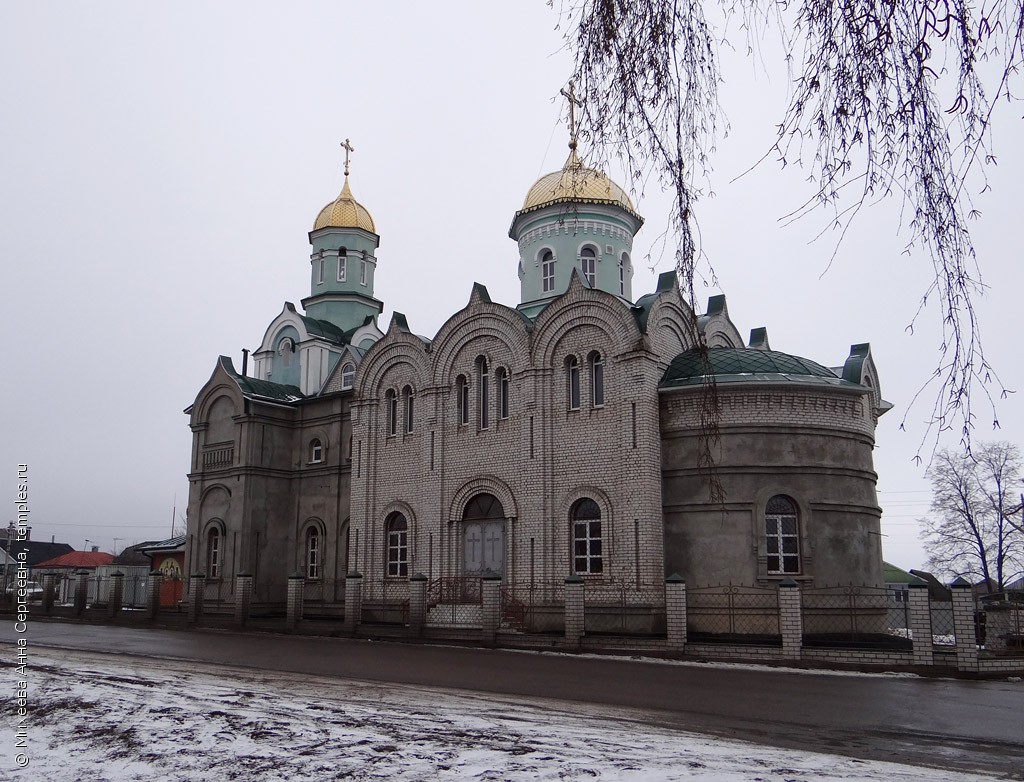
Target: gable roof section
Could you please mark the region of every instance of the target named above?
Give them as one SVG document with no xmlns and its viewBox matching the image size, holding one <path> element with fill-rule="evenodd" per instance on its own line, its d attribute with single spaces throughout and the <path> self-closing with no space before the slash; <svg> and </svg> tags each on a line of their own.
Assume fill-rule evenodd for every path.
<svg viewBox="0 0 1024 782">
<path fill-rule="evenodd" d="M 60 556 L 38 563 L 36 568 L 93 568 L 103 565 L 110 565 L 115 558 L 111 553 L 99 552 L 72 551 Z"/>
</svg>

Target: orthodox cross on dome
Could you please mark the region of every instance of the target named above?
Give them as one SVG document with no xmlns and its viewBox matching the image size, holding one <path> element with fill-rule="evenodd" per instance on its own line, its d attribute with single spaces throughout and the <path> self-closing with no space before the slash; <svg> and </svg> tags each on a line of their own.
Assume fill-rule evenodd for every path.
<svg viewBox="0 0 1024 782">
<path fill-rule="evenodd" d="M 349 175 L 349 169 L 350 161 L 349 157 L 350 153 L 354 151 L 354 146 L 351 145 L 350 141 L 346 138 L 344 142 L 340 145 L 345 151 L 344 173 L 346 177 Z"/>
<path fill-rule="evenodd" d="M 568 99 L 569 113 L 570 137 L 569 145 L 570 149 L 575 150 L 577 146 L 577 132 L 575 118 L 575 109 L 577 106 L 581 107 L 584 105 L 582 101 L 576 98 L 575 91 L 574 81 L 570 80 L 568 92 L 565 88 L 560 89 L 560 94 Z"/>
</svg>

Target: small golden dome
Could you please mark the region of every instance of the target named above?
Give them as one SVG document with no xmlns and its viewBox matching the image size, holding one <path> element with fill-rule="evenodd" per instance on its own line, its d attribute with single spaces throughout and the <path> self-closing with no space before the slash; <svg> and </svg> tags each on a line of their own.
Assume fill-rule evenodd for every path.
<svg viewBox="0 0 1024 782">
<path fill-rule="evenodd" d="M 372 233 L 376 233 L 373 219 L 368 210 L 356 201 L 351 194 L 347 175 L 342 190 L 337 199 L 329 203 L 320 211 L 315 220 L 313 228 L 314 231 L 324 228 L 360 228 Z"/>
<path fill-rule="evenodd" d="M 538 179 L 528 192 L 520 212 L 553 203 L 576 201 L 596 203 L 607 203 L 616 204 L 635 214 L 635 209 L 631 200 L 626 192 L 606 175 L 598 170 L 584 166 L 576 153 L 575 149 L 571 148 L 570 154 L 562 169 L 547 174 Z"/>
</svg>

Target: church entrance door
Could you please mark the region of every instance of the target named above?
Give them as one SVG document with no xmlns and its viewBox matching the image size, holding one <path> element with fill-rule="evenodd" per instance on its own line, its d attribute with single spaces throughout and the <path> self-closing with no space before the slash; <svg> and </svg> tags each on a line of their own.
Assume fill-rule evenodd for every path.
<svg viewBox="0 0 1024 782">
<path fill-rule="evenodd" d="M 473 497 L 467 505 L 463 515 L 463 553 L 464 575 L 477 577 L 489 574 L 502 575 L 504 571 L 505 553 L 505 519 L 502 504 L 491 494 L 478 494 Z"/>
</svg>

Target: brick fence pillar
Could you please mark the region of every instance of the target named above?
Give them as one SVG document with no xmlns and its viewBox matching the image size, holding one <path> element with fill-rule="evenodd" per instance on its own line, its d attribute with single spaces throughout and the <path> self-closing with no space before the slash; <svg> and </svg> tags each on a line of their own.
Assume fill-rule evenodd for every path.
<svg viewBox="0 0 1024 782">
<path fill-rule="evenodd" d="M 678 574 L 674 573 L 666 579 L 665 591 L 667 637 L 667 644 L 669 649 L 677 651 L 683 651 L 687 640 L 686 592 L 685 582 Z"/>
<path fill-rule="evenodd" d="M 427 577 L 421 573 L 416 573 L 410 579 L 410 598 L 409 631 L 412 636 L 420 636 L 426 619 L 426 607 Z"/>
<path fill-rule="evenodd" d="M 155 620 L 159 612 L 160 606 L 160 599 L 163 580 L 163 575 L 162 571 L 156 570 L 150 572 L 147 584 L 147 618 L 150 620 Z"/>
<path fill-rule="evenodd" d="M 346 595 L 344 621 L 343 627 L 346 632 L 355 634 L 361 621 L 362 601 L 362 574 L 352 570 L 346 577 Z"/>
<path fill-rule="evenodd" d="M 199 573 L 191 576 L 188 583 L 188 621 L 194 623 L 202 616 L 206 577 L 205 574 Z"/>
<path fill-rule="evenodd" d="M 304 573 L 296 572 L 288 577 L 287 586 L 287 627 L 291 630 L 295 629 L 298 625 L 302 618 L 305 583 Z"/>
<path fill-rule="evenodd" d="M 124 574 L 119 571 L 111 575 L 110 593 L 108 599 L 108 618 L 114 618 L 121 612 L 123 600 L 123 590 Z"/>
<path fill-rule="evenodd" d="M 960 577 L 951 584 L 953 616 L 956 648 L 957 669 L 961 671 L 975 671 L 979 670 L 978 659 L 978 652 L 975 623 L 975 600 L 970 583 Z"/>
<path fill-rule="evenodd" d="M 799 585 L 792 578 L 785 578 L 779 585 L 779 595 L 780 629 L 783 657 L 789 659 L 800 659 L 801 655 L 803 630 L 802 623 L 802 603 Z"/>
<path fill-rule="evenodd" d="M 56 581 L 56 576 L 52 573 L 43 574 L 42 581 L 43 592 L 42 603 L 42 609 L 44 614 L 48 614 L 52 612 L 53 606 L 55 601 Z"/>
<path fill-rule="evenodd" d="M 482 640 L 484 644 L 494 645 L 500 616 L 500 598 L 501 576 L 489 573 L 482 578 Z"/>
<path fill-rule="evenodd" d="M 571 575 L 565 579 L 564 619 L 565 631 L 565 641 L 567 646 L 579 647 L 584 631 L 585 624 L 584 603 L 584 583 L 580 575 Z"/>
<path fill-rule="evenodd" d="M 235 623 L 241 626 L 245 625 L 249 618 L 251 606 L 251 600 L 253 585 L 253 578 L 252 574 L 245 572 L 239 572 L 236 576 L 234 618 Z"/>
<path fill-rule="evenodd" d="M 76 587 L 74 603 L 74 610 L 76 615 L 80 616 L 84 613 L 87 604 L 89 580 L 89 572 L 85 570 L 80 570 L 76 572 Z"/>
<path fill-rule="evenodd" d="M 930 608 L 930 599 L 927 582 L 916 577 L 909 585 L 908 605 L 909 609 L 908 623 L 913 644 L 913 660 L 915 665 L 931 666 L 934 662 L 933 651 L 933 637 Z"/>
</svg>

